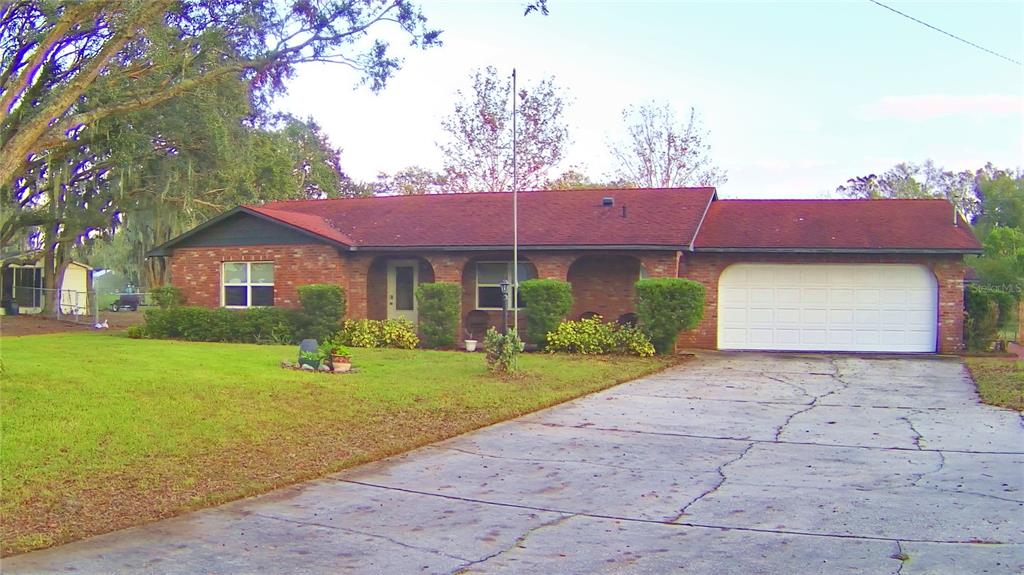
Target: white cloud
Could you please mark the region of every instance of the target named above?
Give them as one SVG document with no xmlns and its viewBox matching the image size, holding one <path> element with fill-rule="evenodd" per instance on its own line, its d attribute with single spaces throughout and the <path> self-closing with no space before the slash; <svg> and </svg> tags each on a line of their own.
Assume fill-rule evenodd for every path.
<svg viewBox="0 0 1024 575">
<path fill-rule="evenodd" d="M 941 117 L 956 116 L 985 117 L 994 117 L 1018 115 L 1024 113 L 1024 96 L 1004 94 L 955 95 L 937 94 L 925 94 L 908 96 L 885 96 L 867 108 L 868 115 L 874 117 L 888 117 L 912 120 L 927 120 Z"/>
</svg>

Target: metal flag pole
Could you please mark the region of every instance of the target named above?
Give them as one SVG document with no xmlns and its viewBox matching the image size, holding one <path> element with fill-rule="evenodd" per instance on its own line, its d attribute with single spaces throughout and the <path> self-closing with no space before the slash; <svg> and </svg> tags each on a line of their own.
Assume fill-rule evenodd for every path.
<svg viewBox="0 0 1024 575">
<path fill-rule="evenodd" d="M 517 135 L 516 102 L 517 95 L 516 88 L 516 70 L 512 70 L 512 125 L 513 129 L 512 148 L 512 159 L 513 181 L 512 187 L 513 205 L 513 306 L 513 323 L 514 333 L 518 336 L 519 331 L 518 320 L 519 303 L 518 250 L 518 207 L 517 194 L 518 190 L 517 167 Z"/>
</svg>

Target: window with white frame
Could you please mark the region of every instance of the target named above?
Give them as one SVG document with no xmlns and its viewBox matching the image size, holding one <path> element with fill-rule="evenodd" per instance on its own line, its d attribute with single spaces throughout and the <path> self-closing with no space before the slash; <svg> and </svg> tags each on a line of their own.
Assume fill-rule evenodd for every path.
<svg viewBox="0 0 1024 575">
<path fill-rule="evenodd" d="M 506 280 L 510 283 L 509 309 L 516 309 L 516 289 L 511 286 L 513 279 L 512 275 L 513 266 L 512 262 L 477 262 L 476 267 L 476 309 L 502 309 L 501 281 Z M 520 282 L 537 277 L 532 264 L 519 262 L 518 278 Z"/>
<path fill-rule="evenodd" d="M 222 272 L 222 300 L 224 307 L 235 308 L 274 306 L 274 266 L 272 262 L 224 262 Z"/>
</svg>

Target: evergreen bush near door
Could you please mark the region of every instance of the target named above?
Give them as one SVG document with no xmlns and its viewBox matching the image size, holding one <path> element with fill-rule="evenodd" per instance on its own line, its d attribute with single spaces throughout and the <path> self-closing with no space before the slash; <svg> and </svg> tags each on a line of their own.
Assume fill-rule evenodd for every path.
<svg viewBox="0 0 1024 575">
<path fill-rule="evenodd" d="M 298 287 L 298 292 L 300 303 L 300 308 L 296 316 L 296 336 L 300 339 L 311 338 L 326 342 L 341 330 L 341 322 L 346 310 L 346 299 L 344 290 L 341 286 L 330 284 L 310 284 Z"/>
<path fill-rule="evenodd" d="M 527 340 L 540 348 L 544 348 L 547 342 L 547 334 L 556 330 L 572 308 L 573 301 L 571 286 L 568 282 L 551 279 L 532 279 L 521 282 L 519 288 L 519 298 L 524 304 L 523 313 L 527 321 L 526 332 Z"/>
<path fill-rule="evenodd" d="M 658 278 L 641 280 L 636 283 L 636 308 L 640 328 L 649 336 L 658 354 L 673 352 L 676 337 L 683 331 L 695 328 L 703 317 L 706 292 L 704 285 L 694 281 L 678 278 Z"/>
<path fill-rule="evenodd" d="M 459 324 L 461 289 L 460 284 L 437 282 L 420 284 L 416 289 L 415 296 L 417 301 L 419 318 L 419 330 L 423 339 L 424 346 L 430 348 L 447 348 L 454 347 L 456 332 Z"/>
</svg>

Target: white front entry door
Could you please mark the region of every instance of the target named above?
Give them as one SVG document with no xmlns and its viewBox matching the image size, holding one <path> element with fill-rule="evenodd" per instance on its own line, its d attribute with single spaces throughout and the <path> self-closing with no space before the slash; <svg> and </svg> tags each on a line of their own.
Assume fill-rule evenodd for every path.
<svg viewBox="0 0 1024 575">
<path fill-rule="evenodd" d="M 395 319 L 404 318 L 416 324 L 418 320 L 418 313 L 415 298 L 415 289 L 418 285 L 418 271 L 419 265 L 417 260 L 389 260 L 387 267 L 388 305 L 387 319 Z"/>
<path fill-rule="evenodd" d="M 922 266 L 895 264 L 734 264 L 720 275 L 718 291 L 718 345 L 720 349 L 755 350 L 888 352 L 935 352 L 937 343 L 938 299 L 937 281 L 931 271 Z"/>
</svg>

